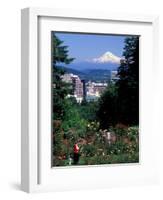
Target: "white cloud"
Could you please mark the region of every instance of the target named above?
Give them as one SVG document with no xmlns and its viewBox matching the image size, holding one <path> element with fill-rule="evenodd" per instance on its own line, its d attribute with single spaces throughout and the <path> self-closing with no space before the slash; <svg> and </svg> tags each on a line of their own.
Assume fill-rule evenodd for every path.
<svg viewBox="0 0 163 200">
<path fill-rule="evenodd" d="M 113 63 L 120 64 L 120 60 L 123 59 L 119 57 L 108 51 L 108 52 L 105 53 L 101 56 L 97 58 L 93 58 L 92 61 L 96 63 Z"/>
</svg>

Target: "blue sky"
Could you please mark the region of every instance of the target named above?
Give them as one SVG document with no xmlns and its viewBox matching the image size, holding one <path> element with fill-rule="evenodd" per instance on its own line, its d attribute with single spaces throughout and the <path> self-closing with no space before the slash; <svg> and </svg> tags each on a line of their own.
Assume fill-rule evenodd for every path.
<svg viewBox="0 0 163 200">
<path fill-rule="evenodd" d="M 108 51 L 113 53 L 113 54 L 117 56 L 122 57 L 122 55 L 124 44 L 124 40 L 126 37 L 127 36 L 111 35 L 104 35 L 86 34 L 66 33 L 56 33 L 56 34 L 59 38 L 60 39 L 64 41 L 64 45 L 68 45 L 70 47 L 68 48 L 70 57 L 76 58 L 74 62 L 82 62 L 91 59 L 96 58 Z"/>
</svg>

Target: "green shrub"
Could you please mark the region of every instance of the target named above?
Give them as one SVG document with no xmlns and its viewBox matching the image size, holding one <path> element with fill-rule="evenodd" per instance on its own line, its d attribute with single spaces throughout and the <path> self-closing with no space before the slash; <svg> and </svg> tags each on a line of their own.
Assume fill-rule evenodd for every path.
<svg viewBox="0 0 163 200">
<path fill-rule="evenodd" d="M 86 144 L 88 145 L 84 145 L 83 148 L 82 153 L 87 157 L 91 156 L 89 157 L 91 157 L 95 155 L 97 151 L 95 150 L 97 150 L 95 146 L 90 144 Z"/>
</svg>

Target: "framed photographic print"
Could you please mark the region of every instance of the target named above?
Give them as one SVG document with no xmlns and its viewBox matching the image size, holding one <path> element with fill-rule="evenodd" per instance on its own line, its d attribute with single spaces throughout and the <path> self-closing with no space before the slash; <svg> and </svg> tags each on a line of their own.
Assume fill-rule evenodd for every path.
<svg viewBox="0 0 163 200">
<path fill-rule="evenodd" d="M 52 128 L 53 132 L 52 151 L 52 166 L 71 166 L 90 165 L 130 163 L 139 163 L 139 36 L 133 35 L 118 35 L 81 33 L 57 32 L 52 31 L 52 36 L 52 102 Z"/>
<path fill-rule="evenodd" d="M 21 156 L 22 162 L 22 188 L 25 192 L 72 190 L 70 189 L 105 188 L 116 186 L 153 184 L 158 182 L 158 157 L 156 153 L 158 149 L 157 144 L 153 142 L 153 138 L 157 138 L 159 133 L 154 131 L 157 123 L 153 105 L 158 91 L 153 89 L 157 83 L 158 20 L 158 16 L 139 16 L 98 12 L 68 11 L 38 8 L 28 8 L 22 10 L 22 152 Z"/>
</svg>

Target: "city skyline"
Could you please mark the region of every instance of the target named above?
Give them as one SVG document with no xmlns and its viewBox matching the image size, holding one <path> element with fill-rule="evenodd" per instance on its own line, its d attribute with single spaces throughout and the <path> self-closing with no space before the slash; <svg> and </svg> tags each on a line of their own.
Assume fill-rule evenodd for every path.
<svg viewBox="0 0 163 200">
<path fill-rule="evenodd" d="M 98 99 L 102 94 L 105 90 L 108 85 L 108 83 L 100 82 L 95 82 L 90 80 L 86 82 L 85 80 L 81 79 L 80 78 L 78 75 L 71 73 L 65 73 L 62 77 L 62 81 L 63 81 L 67 83 L 71 84 L 71 88 L 73 89 L 73 93 L 68 95 L 67 97 L 74 97 L 78 103 L 80 103 L 84 100 L 88 102 L 91 101 L 97 101 Z M 111 71 L 110 84 L 112 81 L 113 85 L 118 79 L 117 75 L 117 71 Z"/>
</svg>

